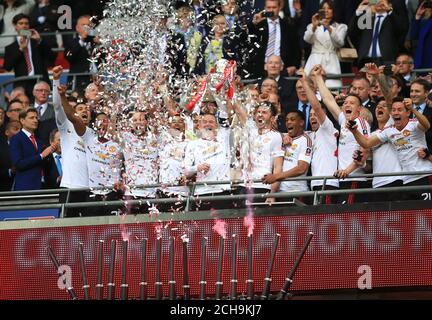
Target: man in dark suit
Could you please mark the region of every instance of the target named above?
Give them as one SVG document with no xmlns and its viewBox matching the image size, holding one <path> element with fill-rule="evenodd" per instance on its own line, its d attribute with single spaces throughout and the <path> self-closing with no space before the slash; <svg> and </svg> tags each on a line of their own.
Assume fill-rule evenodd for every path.
<svg viewBox="0 0 432 320">
<path fill-rule="evenodd" d="M 350 38 L 353 42 L 358 52 L 360 67 L 368 62 L 373 62 L 379 65 L 393 63 L 399 51 L 402 47 L 408 28 L 408 20 L 406 16 L 406 9 L 405 4 L 395 0 L 396 7 L 394 9 L 388 0 L 379 0 L 377 4 L 372 7 L 374 13 L 371 26 L 363 25 L 360 19 L 364 19 L 364 12 L 368 9 L 368 5 L 360 4 L 356 11 L 356 15 L 352 20 L 350 24 L 348 33 Z"/>
<path fill-rule="evenodd" d="M 270 56 L 275 55 L 280 56 L 285 66 L 288 76 L 292 76 L 300 65 L 301 56 L 298 42 L 296 38 L 297 31 L 294 24 L 288 22 L 288 20 L 279 18 L 280 6 L 280 0 L 265 0 L 265 11 L 254 15 L 252 22 L 248 26 L 253 45 L 254 52 L 251 54 L 250 61 L 248 65 L 251 78 L 256 78 L 261 79 L 264 75 L 264 65 L 266 61 Z"/>
<path fill-rule="evenodd" d="M 399 54 L 396 60 L 394 73 L 399 76 L 403 81 L 404 87 L 403 85 L 401 94 L 405 97 L 408 97 L 410 94 L 410 89 L 411 81 L 415 80 L 414 79 L 414 76 L 412 72 L 414 68 L 414 60 L 409 54 L 403 53 Z"/>
<path fill-rule="evenodd" d="M 309 120 L 310 118 L 311 105 L 309 101 L 304 87 L 302 81 L 298 80 L 296 83 L 295 87 L 297 95 L 297 99 L 294 103 L 290 103 L 284 113 L 286 115 L 293 111 L 299 111 L 303 114 L 305 118 L 304 129 L 306 131 L 311 131 L 311 125 Z M 309 81 L 309 86 L 315 90 L 315 85 L 311 80 L 307 80 Z"/>
<path fill-rule="evenodd" d="M 282 110 L 287 110 L 289 104 L 295 102 L 297 98 L 295 89 L 295 85 L 296 81 L 288 80 L 280 74 L 283 72 L 284 68 L 283 62 L 279 56 L 270 56 L 264 66 L 268 78 L 276 80 L 278 85 L 278 91 Z"/>
<path fill-rule="evenodd" d="M 45 167 L 45 188 L 50 189 L 56 189 L 60 187 L 61 180 L 62 176 L 62 158 L 60 140 L 60 133 L 58 129 L 54 129 L 50 134 L 49 141 L 50 139 L 50 144 L 56 146 L 56 148 L 52 154 L 47 157 Z"/>
<path fill-rule="evenodd" d="M 50 133 L 56 128 L 55 115 L 53 105 L 49 104 L 48 100 L 50 92 L 50 86 L 45 82 L 38 82 L 34 87 L 33 91 L 34 101 L 34 108 L 38 111 L 39 121 L 38 128 L 35 134 L 37 138 L 41 139 L 44 145 L 49 145 L 50 141 L 49 140 Z"/>
<path fill-rule="evenodd" d="M 49 57 L 54 54 L 51 49 L 41 38 L 38 32 L 33 29 L 29 30 L 29 24 L 30 18 L 24 14 L 19 14 L 13 17 L 13 23 L 18 35 L 17 40 L 5 48 L 4 68 L 9 71 L 14 70 L 15 77 L 41 75 L 44 80 L 48 82 L 49 80 L 47 70 L 45 63 L 45 57 Z M 31 96 L 32 90 L 36 80 L 30 80 L 32 81 L 15 82 L 14 87 L 20 86 L 24 87 L 28 96 Z"/>
<path fill-rule="evenodd" d="M 363 76 L 356 76 L 353 80 L 349 89 L 349 93 L 357 95 L 360 99 L 362 103 L 363 107 L 370 111 L 373 116 L 373 120 L 371 128 L 373 130 L 377 129 L 378 124 L 375 113 L 376 103 L 372 101 L 370 96 L 371 90 L 371 84 L 367 78 Z"/>
<path fill-rule="evenodd" d="M 21 129 L 21 125 L 19 121 L 10 121 L 5 127 L 5 139 L 0 139 L 0 191 L 11 191 L 14 178 L 15 174 L 15 170 L 12 165 L 10 150 L 10 141 L 12 137 L 18 133 Z"/>
<path fill-rule="evenodd" d="M 432 107 L 427 105 L 426 99 L 429 92 L 431 88 L 431 84 L 427 80 L 423 79 L 415 79 L 411 84 L 410 93 L 410 97 L 413 102 L 413 109 L 415 109 L 425 116 L 430 121 L 428 122 L 432 123 Z M 429 150 L 432 151 L 432 128 L 428 129 L 425 134 L 426 136 L 426 140 Z"/>
<path fill-rule="evenodd" d="M 53 145 L 44 149 L 42 141 L 35 138 L 35 132 L 38 126 L 38 117 L 37 110 L 33 108 L 30 108 L 20 113 L 19 118 L 22 128 L 10 141 L 10 148 L 12 163 L 16 170 L 16 174 L 13 189 L 14 191 L 23 190 L 37 190 L 42 188 L 44 174 L 43 171 L 43 163 L 45 158 L 51 154 L 57 148 Z"/>
<path fill-rule="evenodd" d="M 77 33 L 76 37 L 70 40 L 65 43 L 65 56 L 70 64 L 70 73 L 88 73 L 91 71 L 96 71 L 96 66 L 89 61 L 96 46 L 96 45 L 100 44 L 100 38 L 91 34 L 91 25 L 90 16 L 85 15 L 80 17 L 79 16 L 75 29 Z M 75 90 L 82 92 L 91 81 L 91 76 L 76 76 Z M 73 77 L 69 77 L 68 82 L 70 87 L 73 85 Z"/>
<path fill-rule="evenodd" d="M 25 109 L 23 105 L 19 100 L 15 99 L 12 99 L 14 100 L 9 101 L 7 108 L 6 114 L 7 118 L 5 119 L 5 123 L 7 123 L 11 121 L 18 121 L 19 123 L 19 115 L 21 111 Z"/>
</svg>

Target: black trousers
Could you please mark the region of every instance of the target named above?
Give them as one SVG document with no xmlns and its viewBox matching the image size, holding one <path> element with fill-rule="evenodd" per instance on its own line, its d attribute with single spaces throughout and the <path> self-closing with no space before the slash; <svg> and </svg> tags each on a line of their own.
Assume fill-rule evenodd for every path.
<svg viewBox="0 0 432 320">
<path fill-rule="evenodd" d="M 217 196 L 230 195 L 232 194 L 231 190 L 230 190 L 218 193 L 205 194 L 198 196 L 194 196 L 197 198 L 195 202 L 192 203 L 192 210 L 197 211 L 219 210 L 225 209 L 229 209 L 233 208 L 233 201 L 229 199 L 227 200 L 219 200 L 215 201 L 207 200 L 203 201 L 198 198 L 203 197 L 212 197 Z"/>
<path fill-rule="evenodd" d="M 121 208 L 122 214 L 135 214 L 133 215 L 142 214 L 149 214 L 152 208 L 157 208 L 159 207 L 154 204 L 151 203 L 147 200 L 151 200 L 156 198 L 150 198 L 140 197 L 128 195 L 129 196 L 124 196 L 124 200 L 128 201 L 133 200 L 138 200 L 141 202 L 138 204 L 129 204 L 125 207 Z"/>
<path fill-rule="evenodd" d="M 389 191 L 391 192 L 383 193 L 375 193 L 371 195 L 370 194 L 371 201 L 376 202 L 377 202 L 400 201 L 405 199 L 400 195 L 400 193 Z M 378 189 L 390 187 L 396 187 L 403 186 L 403 181 L 401 180 L 397 180 L 393 182 L 376 188 Z"/>
<path fill-rule="evenodd" d="M 351 193 L 353 194 L 347 194 L 341 195 L 337 197 L 337 202 L 339 203 L 346 204 L 361 203 L 368 202 L 369 198 L 368 194 L 357 194 Z M 339 189 L 343 190 L 350 189 L 354 189 L 368 188 L 372 187 L 370 181 L 340 181 L 339 184 Z"/>
<path fill-rule="evenodd" d="M 326 195 L 322 201 L 321 200 L 321 204 L 327 204 L 325 205 L 337 203 L 336 202 L 336 199 L 337 197 L 333 195 Z M 325 185 L 324 188 L 324 190 L 339 190 L 339 188 L 331 185 Z M 316 186 L 311 189 L 314 191 L 318 191 L 322 190 L 322 186 Z"/>
<path fill-rule="evenodd" d="M 69 203 L 86 202 L 88 201 L 89 193 L 88 191 L 81 191 L 73 192 L 75 191 L 70 191 L 68 202 Z M 67 217 L 76 217 L 87 216 L 87 211 L 89 210 L 85 207 L 81 207 L 79 208 L 69 208 L 65 209 L 65 213 L 64 216 Z M 67 194 L 67 192 L 61 193 L 60 200 L 63 204 L 64 203 L 66 202 Z"/>
<path fill-rule="evenodd" d="M 117 214 L 120 208 L 119 206 L 106 206 L 100 205 L 102 206 L 94 207 L 89 207 L 87 210 L 86 216 L 106 216 L 113 215 Z M 91 194 L 91 192 L 88 196 L 88 202 L 92 202 L 113 201 L 121 199 L 121 195 L 118 193 L 114 191 L 104 195 Z"/>
<path fill-rule="evenodd" d="M 432 196 L 431 191 L 413 191 L 411 192 L 407 192 L 405 196 L 407 200 L 425 200 L 429 201 L 432 200 Z M 432 185 L 432 176 L 428 176 L 423 178 L 422 178 L 406 184 L 403 186 L 423 186 Z"/>
<path fill-rule="evenodd" d="M 163 199 L 178 199 L 178 201 L 169 203 L 160 203 L 156 206 L 160 212 L 177 212 L 184 211 L 186 204 L 186 202 L 180 201 L 180 197 L 185 198 L 180 196 L 176 194 L 170 193 L 170 194 L 160 190 L 157 192 L 158 198 Z"/>
</svg>

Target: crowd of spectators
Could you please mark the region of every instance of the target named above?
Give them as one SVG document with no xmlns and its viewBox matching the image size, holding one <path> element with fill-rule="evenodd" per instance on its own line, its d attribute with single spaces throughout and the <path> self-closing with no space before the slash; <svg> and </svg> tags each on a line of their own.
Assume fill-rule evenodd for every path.
<svg viewBox="0 0 432 320">
<path fill-rule="evenodd" d="M 432 129 L 431 73 L 424 71 L 414 74 L 413 69 L 432 69 L 432 1 L 380 0 L 373 4 L 366 0 L 324 0 L 206 1 L 174 2 L 175 19 L 168 23 L 164 15 L 168 45 L 166 65 L 173 75 L 193 81 L 202 79 L 225 61 L 236 61 L 235 99 L 206 96 L 192 112 L 181 109 L 175 87 L 162 106 L 144 109 L 137 106 L 123 115 L 128 119 L 126 126 L 113 115 L 99 110 L 106 92 L 97 77 L 83 76 L 69 80 L 66 86 L 59 83 L 64 68 L 56 65 L 52 48 L 59 44 L 55 36 L 40 36 L 43 32 L 56 30 L 56 9 L 63 1 L 4 0 L 0 4 L 4 34 L 17 34 L 12 38 L 0 37 L 0 47 L 4 47 L 4 68 L 18 76 L 43 75 L 43 82 L 17 82 L 13 91 L 7 94 L 7 105 L 0 107 L 0 190 L 31 190 L 43 188 L 92 188 L 92 192 L 73 192 L 71 201 L 128 199 L 181 198 L 188 194 L 187 182 L 225 181 L 238 180 L 241 184 L 197 185 L 194 196 L 294 192 L 322 189 L 380 188 L 394 186 L 432 184 Z M 97 72 L 98 65 L 90 58 L 102 41 L 90 32 L 94 26 L 93 13 L 76 10 L 84 15 L 74 16 L 76 36 L 64 39 L 64 52 L 72 73 Z M 395 198 L 392 193 L 372 196 L 350 194 L 344 197 L 326 198 L 326 203 L 347 203 L 390 200 L 431 199 L 430 193 L 414 192 Z M 245 202 L 220 201 L 216 202 L 198 201 L 193 206 L 198 209 L 241 207 Z M 359 56 L 350 62 L 340 58 L 339 49 L 349 47 L 351 42 Z M 283 181 L 289 177 L 335 176 L 327 181 Z M 76 209 L 70 215 L 105 214 L 107 210 Z M 367 173 L 393 173 L 397 176 L 368 179 L 356 176 Z M 183 201 L 172 205 L 159 205 L 157 210 L 182 210 Z M 349 81 L 331 76 L 351 71 L 356 75 Z M 156 184 L 178 184 L 174 187 L 146 188 L 136 186 Z M 144 202 L 135 212 L 148 212 L 152 206 Z M 274 205 L 276 198 L 263 196 L 263 202 Z M 405 176 L 407 171 L 431 173 Z M 164 110 L 167 117 L 161 122 L 159 110 Z M 163 87 L 159 82 L 154 91 Z"/>
</svg>

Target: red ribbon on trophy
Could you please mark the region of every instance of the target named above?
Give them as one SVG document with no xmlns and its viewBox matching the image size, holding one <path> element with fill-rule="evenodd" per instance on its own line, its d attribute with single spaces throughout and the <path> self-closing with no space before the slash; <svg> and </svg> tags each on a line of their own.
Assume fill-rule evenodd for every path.
<svg viewBox="0 0 432 320">
<path fill-rule="evenodd" d="M 198 89 L 196 95 L 190 99 L 185 108 L 189 111 L 191 112 L 194 110 L 195 106 L 203 97 L 206 91 L 207 87 L 207 77 L 199 81 L 198 85 Z"/>
</svg>

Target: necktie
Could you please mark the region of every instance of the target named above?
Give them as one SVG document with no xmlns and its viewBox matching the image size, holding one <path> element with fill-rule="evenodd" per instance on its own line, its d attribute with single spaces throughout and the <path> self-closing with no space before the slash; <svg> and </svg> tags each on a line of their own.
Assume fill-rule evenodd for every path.
<svg viewBox="0 0 432 320">
<path fill-rule="evenodd" d="M 372 58 L 376 58 L 377 56 L 377 50 L 379 35 L 381 20 L 384 17 L 380 15 L 376 18 L 378 18 L 378 20 L 376 24 L 373 36 L 372 43 Z"/>
<path fill-rule="evenodd" d="M 415 106 L 415 110 L 421 113 L 421 106 Z M 412 111 L 412 118 L 415 119 L 416 117 L 416 116 Z"/>
<path fill-rule="evenodd" d="M 25 63 L 26 63 L 28 75 L 29 74 L 32 72 L 32 68 L 31 59 L 29 52 L 29 48 L 27 46 L 24 50 Z"/>
<path fill-rule="evenodd" d="M 235 18 L 233 17 L 235 16 L 231 16 L 229 15 L 227 16 L 226 16 L 228 24 L 230 31 L 233 27 Z"/>
<path fill-rule="evenodd" d="M 62 176 L 62 168 L 61 159 L 61 155 L 56 155 L 55 158 L 56 165 L 58 170 L 59 176 Z"/>
<path fill-rule="evenodd" d="M 42 107 L 41 105 L 38 105 L 36 109 L 37 109 L 37 112 L 40 119 L 42 115 L 41 113 Z"/>
<path fill-rule="evenodd" d="M 309 105 L 308 104 L 304 104 L 302 107 L 302 111 L 304 115 L 305 119 L 305 130 L 308 130 L 308 114 L 307 109 Z"/>
<path fill-rule="evenodd" d="M 272 30 L 269 30 L 269 37 L 266 54 L 266 58 L 270 57 L 270 56 L 274 55 L 275 51 L 276 39 L 276 27 L 277 21 L 271 21 L 270 25 L 272 26 Z"/>
<path fill-rule="evenodd" d="M 37 145 L 34 135 L 30 135 L 30 139 L 32 143 L 36 150 L 38 149 L 37 146 Z"/>
</svg>

